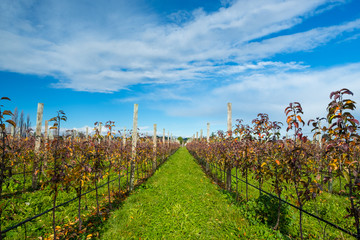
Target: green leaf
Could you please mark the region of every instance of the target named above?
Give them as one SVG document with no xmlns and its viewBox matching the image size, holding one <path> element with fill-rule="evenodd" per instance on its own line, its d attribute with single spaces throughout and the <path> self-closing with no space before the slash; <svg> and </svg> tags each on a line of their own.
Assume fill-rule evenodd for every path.
<svg viewBox="0 0 360 240">
<path fill-rule="evenodd" d="M 350 182 L 350 177 L 346 170 L 344 170 L 343 173 L 344 178 L 345 178 L 348 183 Z"/>
</svg>

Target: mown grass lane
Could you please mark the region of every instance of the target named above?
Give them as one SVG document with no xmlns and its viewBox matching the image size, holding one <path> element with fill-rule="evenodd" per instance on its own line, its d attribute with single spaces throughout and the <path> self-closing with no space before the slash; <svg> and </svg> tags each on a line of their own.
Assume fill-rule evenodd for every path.
<svg viewBox="0 0 360 240">
<path fill-rule="evenodd" d="M 109 220 L 104 227 L 100 239 L 240 239 L 277 239 L 271 230 L 266 230 L 262 227 L 250 226 L 246 220 L 240 215 L 237 206 L 231 203 L 225 194 L 221 193 L 216 185 L 212 183 L 185 148 L 180 148 L 147 182 L 140 187 L 127 199 L 122 208 L 114 212 Z"/>
</svg>

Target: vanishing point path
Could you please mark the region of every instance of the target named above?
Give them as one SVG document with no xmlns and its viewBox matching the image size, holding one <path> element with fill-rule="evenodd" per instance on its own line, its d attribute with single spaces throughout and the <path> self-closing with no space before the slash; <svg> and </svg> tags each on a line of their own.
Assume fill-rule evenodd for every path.
<svg viewBox="0 0 360 240">
<path fill-rule="evenodd" d="M 204 173 L 194 159 L 185 148 L 180 148 L 164 165 L 160 167 L 154 175 L 144 184 L 136 190 L 126 200 L 123 206 L 114 212 L 105 226 L 101 239 L 263 239 L 262 234 L 256 231 L 256 226 L 250 226 L 248 222 L 242 217 L 237 209 L 218 188 Z"/>
</svg>

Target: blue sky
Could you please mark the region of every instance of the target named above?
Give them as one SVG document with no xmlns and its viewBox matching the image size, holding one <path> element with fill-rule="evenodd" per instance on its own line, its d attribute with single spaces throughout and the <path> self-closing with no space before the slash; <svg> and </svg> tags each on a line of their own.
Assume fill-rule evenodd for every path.
<svg viewBox="0 0 360 240">
<path fill-rule="evenodd" d="M 227 101 L 233 104 L 233 119 L 242 118 L 248 123 L 259 113 L 269 113 L 270 120 L 285 122 L 284 110 L 290 102 L 299 101 L 303 107 L 305 120 L 325 115 L 330 92 L 346 87 L 354 92 L 354 100 L 360 103 L 360 1 L 354 0 L 202 0 L 105 0 L 71 1 L 1 0 L 0 5 L 0 67 L 1 95 L 13 99 L 6 107 L 12 109 L 16 107 L 30 115 L 34 125 L 38 101 L 44 103 L 44 119 L 50 119 L 59 110 L 64 110 L 69 118 L 64 128 L 84 130 L 86 126 L 93 127 L 94 122 L 113 120 L 119 129 L 132 127 L 133 103 L 139 103 L 139 126 L 142 132 L 151 132 L 154 122 L 160 131 L 164 128 L 171 131 L 175 136 L 190 136 L 201 129 L 206 130 L 206 123 L 210 121 L 211 131 L 226 130 Z"/>
</svg>

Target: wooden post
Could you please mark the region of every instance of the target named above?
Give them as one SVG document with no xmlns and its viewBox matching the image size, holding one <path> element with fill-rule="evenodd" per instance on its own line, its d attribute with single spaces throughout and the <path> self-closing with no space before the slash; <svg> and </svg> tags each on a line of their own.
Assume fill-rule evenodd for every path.
<svg viewBox="0 0 360 240">
<path fill-rule="evenodd" d="M 44 137 L 45 145 L 48 141 L 48 124 L 49 120 L 45 120 L 45 128 Z"/>
<path fill-rule="evenodd" d="M 86 127 L 86 134 L 85 135 L 87 141 L 89 134 L 88 127 Z"/>
<path fill-rule="evenodd" d="M 163 130 L 163 144 L 165 144 L 165 127 Z"/>
<path fill-rule="evenodd" d="M 99 123 L 99 128 L 98 128 L 100 136 L 102 133 L 102 122 Z"/>
<path fill-rule="evenodd" d="M 49 136 L 49 131 L 48 126 L 49 120 L 45 120 L 45 124 L 44 137 L 44 142 L 45 146 L 47 144 L 49 139 L 48 134 Z M 44 173 L 44 169 L 48 168 L 47 167 L 47 158 L 44 158 L 43 163 L 41 167 L 41 171 L 43 175 Z M 46 147 L 45 150 L 46 152 Z"/>
<path fill-rule="evenodd" d="M 101 137 L 102 135 L 101 136 L 102 128 L 102 122 L 99 122 L 98 129 L 97 129 L 99 133 L 98 143 L 100 144 L 102 139 Z"/>
<path fill-rule="evenodd" d="M 15 137 L 15 127 L 11 125 L 10 128 L 10 134 L 14 139 Z"/>
<path fill-rule="evenodd" d="M 228 103 L 227 106 L 228 113 L 227 118 L 227 128 L 228 136 L 231 137 L 232 135 L 232 107 L 231 103 Z"/>
<path fill-rule="evenodd" d="M 168 130 L 168 148 L 170 145 L 170 135 Z"/>
<path fill-rule="evenodd" d="M 49 129 L 49 140 L 54 140 L 54 129 Z"/>
<path fill-rule="evenodd" d="M 136 154 L 137 136 L 137 130 L 138 112 L 138 104 L 134 104 L 134 111 L 133 122 L 132 141 L 132 153 L 130 165 L 130 187 L 129 191 L 133 191 L 134 187 L 134 183 L 135 179 L 134 180 L 135 174 L 135 168 Z"/>
<path fill-rule="evenodd" d="M 202 140 L 203 136 L 203 130 L 201 128 L 200 133 L 200 142 Z"/>
<path fill-rule="evenodd" d="M 40 148 L 41 140 L 41 130 L 42 126 L 43 112 L 44 104 L 42 103 L 38 103 L 37 116 L 36 127 L 36 131 L 35 135 L 36 139 L 35 144 L 35 152 L 38 153 Z"/>
<path fill-rule="evenodd" d="M 210 140 L 210 123 L 207 123 L 207 142 L 211 141 Z"/>
<path fill-rule="evenodd" d="M 124 127 L 123 135 L 122 139 L 124 148 L 126 145 L 126 127 Z"/>
<path fill-rule="evenodd" d="M 196 132 L 196 139 L 194 140 L 198 141 L 198 132 Z"/>
<path fill-rule="evenodd" d="M 38 103 L 37 114 L 36 126 L 35 139 L 35 153 L 38 154 L 40 150 L 41 138 L 41 130 L 42 126 L 43 112 L 44 104 L 42 103 Z M 32 181 L 32 187 L 33 189 L 37 189 L 37 181 L 38 171 L 38 161 L 39 160 L 35 159 L 33 164 Z"/>
<path fill-rule="evenodd" d="M 228 113 L 227 116 L 227 135 L 230 139 L 232 136 L 232 107 L 231 103 L 228 103 L 227 106 Z M 229 191 L 231 191 L 231 176 L 232 164 L 231 162 L 227 162 L 226 164 L 225 162 L 226 170 L 226 189 Z"/>
<path fill-rule="evenodd" d="M 322 133 L 321 126 L 321 122 L 319 122 L 319 126 L 318 129 L 319 127 L 318 132 L 319 130 L 318 139 L 318 143 L 321 149 L 322 145 Z M 329 128 L 330 123 L 328 126 Z"/>
<path fill-rule="evenodd" d="M 157 147 L 157 138 L 156 134 L 157 128 L 157 124 L 154 124 L 154 128 L 153 141 L 153 172 L 155 172 L 157 165 L 157 153 L 156 155 Z"/>
</svg>

